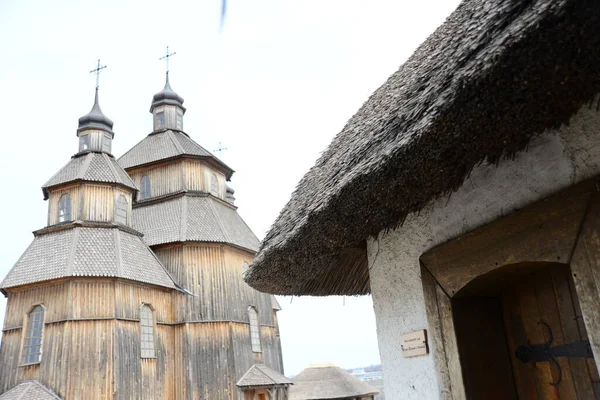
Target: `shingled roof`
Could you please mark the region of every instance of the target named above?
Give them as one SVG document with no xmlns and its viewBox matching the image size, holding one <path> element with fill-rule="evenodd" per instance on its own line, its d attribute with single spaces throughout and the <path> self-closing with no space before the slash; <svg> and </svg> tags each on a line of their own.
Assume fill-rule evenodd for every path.
<svg viewBox="0 0 600 400">
<path fill-rule="evenodd" d="M 191 156 L 207 160 L 219 166 L 229 180 L 234 171 L 212 154 L 190 138 L 186 133 L 174 130 L 164 130 L 155 133 L 151 133 L 122 156 L 118 160 L 122 167 L 126 169 L 180 156 Z"/>
<path fill-rule="evenodd" d="M 379 393 L 375 388 L 357 378 L 346 371 L 332 364 L 325 364 L 310 366 L 293 378 L 293 386 L 290 387 L 289 398 L 291 400 L 335 399 L 352 399 L 363 396 L 375 395 Z"/>
<path fill-rule="evenodd" d="M 251 367 L 242 377 L 237 383 L 237 387 L 262 387 L 267 386 L 290 385 L 294 382 L 285 376 L 263 364 L 256 364 Z"/>
<path fill-rule="evenodd" d="M 116 277 L 171 288 L 177 287 L 154 254 L 142 240 L 140 236 L 113 225 L 92 223 L 88 224 L 73 223 L 61 230 L 53 230 L 37 234 L 34 240 L 10 271 L 0 285 L 0 291 L 12 287 L 66 277 L 86 276 L 101 277 Z"/>
<path fill-rule="evenodd" d="M 4 393 L 0 395 L 0 400 L 61 400 L 61 398 L 54 392 L 36 380 L 29 381 L 26 381 L 21 383 Z"/>
<path fill-rule="evenodd" d="M 48 189 L 54 186 L 61 185 L 70 182 L 83 180 L 104 183 L 115 183 L 132 189 L 137 190 L 136 186 L 129 176 L 113 157 L 105 153 L 96 152 L 78 153 L 47 182 L 42 187 L 45 199 L 48 199 Z"/>
<path fill-rule="evenodd" d="M 144 233 L 144 238 L 147 244 L 151 246 L 160 244 L 189 241 L 229 243 L 254 252 L 258 250 L 259 242 L 254 234 L 238 214 L 235 208 L 204 193 L 193 194 L 185 193 L 170 199 L 161 200 L 160 202 L 138 203 L 134 206 L 132 219 L 134 228 Z"/>
<path fill-rule="evenodd" d="M 245 276 L 247 282 L 260 291 L 288 295 L 368 294 L 370 290 L 365 246 L 366 240 L 384 230 L 398 228 L 409 213 L 417 212 L 430 202 L 459 188 L 474 166 L 485 161 L 495 163 L 525 149 L 532 136 L 567 123 L 575 112 L 600 92 L 600 34 L 600 2 L 589 0 L 464 0 L 452 14 L 417 50 L 406 63 L 379 88 L 350 120 L 302 180 L 262 243 L 260 251 Z"/>
</svg>

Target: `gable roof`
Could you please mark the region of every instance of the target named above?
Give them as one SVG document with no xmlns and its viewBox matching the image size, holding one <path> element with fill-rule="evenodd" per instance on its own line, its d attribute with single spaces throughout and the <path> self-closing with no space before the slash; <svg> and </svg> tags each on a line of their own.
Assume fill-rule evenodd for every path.
<svg viewBox="0 0 600 400">
<path fill-rule="evenodd" d="M 253 387 L 264 386 L 287 385 L 293 384 L 292 380 L 291 380 L 278 372 L 270 368 L 263 364 L 256 364 L 251 366 L 249 370 L 243 375 L 237 383 L 237 387 Z"/>
<path fill-rule="evenodd" d="M 260 243 L 254 234 L 238 214 L 235 208 L 204 193 L 193 194 L 187 193 L 173 198 L 149 203 L 137 203 L 134 207 L 132 220 L 134 229 L 144 232 L 144 240 L 151 246 L 160 244 L 189 241 L 228 243 L 256 252 Z"/>
<path fill-rule="evenodd" d="M 211 161 L 217 165 L 225 174 L 229 180 L 234 171 L 211 153 L 194 141 L 184 132 L 173 130 L 164 130 L 155 133 L 151 133 L 122 156 L 118 160 L 122 167 L 126 169 L 155 162 L 180 156 L 193 156 Z"/>
<path fill-rule="evenodd" d="M 361 396 L 375 395 L 379 393 L 375 388 L 357 378 L 346 371 L 332 364 L 310 366 L 293 378 L 293 386 L 290 387 L 289 394 L 289 400 L 332 399 L 355 398 Z"/>
<path fill-rule="evenodd" d="M 0 400 L 33 400 L 31 399 L 40 400 L 62 400 L 58 395 L 38 381 L 34 380 L 22 382 L 6 392 L 0 395 Z"/>
<path fill-rule="evenodd" d="M 486 160 L 495 163 L 525 149 L 532 136 L 566 123 L 582 105 L 589 103 L 600 90 L 599 51 L 600 2 L 591 0 L 464 0 L 452 14 L 380 88 L 376 90 L 336 137 L 300 183 L 268 233 L 255 260 L 245 275 L 246 283 L 263 292 L 290 295 L 353 295 L 370 293 L 365 240 L 384 230 L 398 228 L 409 213 L 418 212 L 430 202 L 459 188 L 475 165 Z"/>
<path fill-rule="evenodd" d="M 171 288 L 177 287 L 162 265 L 140 236 L 129 232 L 111 224 L 85 223 L 81 224 L 73 223 L 63 229 L 37 235 L 33 241 L 7 275 L 0 285 L 0 290 L 32 283 L 67 277 L 85 276 L 100 277 L 116 277 Z"/>
<path fill-rule="evenodd" d="M 82 180 L 103 183 L 116 183 L 132 189 L 137 190 L 136 186 L 129 176 L 113 157 L 105 153 L 95 152 L 89 152 L 85 153 L 79 153 L 72 157 L 71 160 L 43 185 L 44 199 L 48 199 L 48 189 L 52 187 L 74 181 Z"/>
</svg>

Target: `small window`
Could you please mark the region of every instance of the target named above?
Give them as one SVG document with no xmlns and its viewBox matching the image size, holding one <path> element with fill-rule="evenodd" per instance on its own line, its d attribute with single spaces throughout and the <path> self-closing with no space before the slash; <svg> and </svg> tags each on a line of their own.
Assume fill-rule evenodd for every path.
<svg viewBox="0 0 600 400">
<path fill-rule="evenodd" d="M 115 217 L 115 221 L 120 224 L 127 225 L 128 207 L 128 203 L 126 198 L 122 193 L 118 198 L 116 204 Z"/>
<path fill-rule="evenodd" d="M 214 172 L 211 177 L 211 186 L 210 193 L 215 196 L 219 196 L 219 187 L 217 175 Z"/>
<path fill-rule="evenodd" d="M 36 305 L 27 316 L 26 333 L 23 344 L 22 359 L 21 364 L 30 364 L 39 363 L 41 360 L 41 355 L 44 324 L 44 310 L 42 306 Z"/>
<path fill-rule="evenodd" d="M 145 304 L 141 307 L 140 314 L 141 344 L 141 358 L 155 358 L 154 328 L 153 316 L 153 312 L 149 305 Z"/>
<path fill-rule="evenodd" d="M 179 130 L 183 130 L 183 114 L 179 109 L 177 112 L 177 129 Z"/>
<path fill-rule="evenodd" d="M 88 149 L 89 147 L 89 135 L 87 134 L 80 136 L 80 151 L 83 151 Z"/>
<path fill-rule="evenodd" d="M 151 193 L 150 178 L 146 175 L 144 175 L 141 180 L 141 185 L 140 198 L 143 199 L 149 198 Z"/>
<path fill-rule="evenodd" d="M 260 330 L 258 320 L 258 315 L 256 310 L 252 305 L 248 309 L 249 320 L 250 326 L 250 332 L 252 351 L 255 352 L 261 352 Z"/>
<path fill-rule="evenodd" d="M 156 130 L 163 129 L 165 128 L 165 119 L 164 112 L 158 112 L 156 115 Z"/>
<path fill-rule="evenodd" d="M 110 135 L 106 134 L 103 136 L 102 147 L 102 151 L 109 153 L 111 152 L 111 139 Z"/>
<path fill-rule="evenodd" d="M 249 267 L 249 266 L 248 262 L 244 261 L 242 265 L 242 274 L 245 274 Z"/>
<path fill-rule="evenodd" d="M 61 222 L 70 221 L 71 219 L 71 201 L 70 196 L 67 192 L 60 197 L 59 202 L 59 210 L 58 221 Z"/>
</svg>

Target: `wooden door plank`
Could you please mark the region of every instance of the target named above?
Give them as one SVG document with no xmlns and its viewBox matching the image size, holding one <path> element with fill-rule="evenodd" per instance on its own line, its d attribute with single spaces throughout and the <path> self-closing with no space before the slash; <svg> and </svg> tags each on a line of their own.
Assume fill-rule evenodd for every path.
<svg viewBox="0 0 600 400">
<path fill-rule="evenodd" d="M 458 348 L 455 331 L 453 317 L 451 302 L 450 298 L 445 294 L 441 287 L 437 284 L 436 289 L 436 294 L 438 302 L 438 306 L 443 334 L 444 342 L 449 370 L 449 374 L 453 400 L 465 400 L 466 397 Z"/>
<path fill-rule="evenodd" d="M 443 336 L 443 330 L 439 313 L 436 288 L 438 285 L 434 278 L 424 266 L 421 266 L 421 274 L 424 293 L 424 299 L 428 322 L 428 337 L 432 347 L 431 351 L 434 359 L 438 381 L 440 400 L 453 400 L 447 359 Z"/>
<path fill-rule="evenodd" d="M 569 287 L 571 291 L 574 308 L 576 316 L 576 322 L 581 340 L 589 340 L 583 319 L 579 301 L 576 291 L 573 279 L 569 279 Z M 600 400 L 600 377 L 594 359 L 587 358 L 586 360 L 587 369 L 594 393 L 594 400 Z"/>
<path fill-rule="evenodd" d="M 563 335 L 565 343 L 571 343 L 583 339 L 580 334 L 576 319 L 576 315 L 573 297 L 574 291 L 571 292 L 570 282 L 571 280 L 570 270 L 565 267 L 557 267 L 552 268 L 550 272 L 552 277 L 557 303 L 558 312 L 560 317 Z M 583 358 L 568 358 L 568 362 L 570 363 L 572 376 L 578 399 L 594 399 L 595 395 L 593 389 L 587 364 L 587 360 Z"/>
<path fill-rule="evenodd" d="M 446 292 L 453 297 L 465 286 L 474 279 L 502 266 L 524 262 L 555 262 L 568 263 L 596 180 L 589 180 L 562 191 L 510 215 L 496 220 L 478 229 L 431 249 L 422 255 L 421 259 Z"/>
<path fill-rule="evenodd" d="M 541 344 L 546 342 L 547 338 L 542 326 L 539 323 L 541 319 L 538 307 L 537 297 L 535 293 L 531 288 L 534 287 L 533 277 L 529 277 L 517 285 L 517 290 L 521 307 L 521 314 L 526 335 L 530 344 Z M 535 364 L 534 371 L 537 389 L 539 398 L 543 400 L 558 400 L 559 396 L 557 388 L 549 384 L 555 380 L 552 371 L 552 366 L 547 362 L 540 362 Z"/>
<path fill-rule="evenodd" d="M 563 332 L 561 320 L 559 314 L 555 290 L 550 268 L 540 271 L 533 275 L 535 284 L 535 292 L 537 296 L 540 319 L 550 326 L 552 331 L 553 341 L 552 346 L 562 345 L 566 343 Z M 577 394 L 575 388 L 571 366 L 567 357 L 560 357 L 556 359 L 562 370 L 562 379 L 559 385 L 556 386 L 560 399 L 577 399 Z M 559 377 L 559 372 L 555 366 L 550 367 L 554 381 L 557 381 Z M 544 331 L 546 339 L 549 339 L 548 332 Z"/>
<path fill-rule="evenodd" d="M 505 326 L 510 357 L 514 377 L 519 399 L 539 399 L 535 379 L 534 366 L 530 363 L 525 364 L 516 359 L 515 354 L 518 346 L 522 344 L 526 344 L 528 339 L 524 327 L 521 314 L 521 308 L 518 294 L 516 290 L 512 289 L 503 293 L 502 300 Z"/>
<path fill-rule="evenodd" d="M 600 306 L 600 252 L 600 195 L 597 188 L 591 201 L 579 236 L 577 241 L 571 262 L 571 268 L 578 299 L 596 363 L 596 367 L 600 369 Z"/>
</svg>

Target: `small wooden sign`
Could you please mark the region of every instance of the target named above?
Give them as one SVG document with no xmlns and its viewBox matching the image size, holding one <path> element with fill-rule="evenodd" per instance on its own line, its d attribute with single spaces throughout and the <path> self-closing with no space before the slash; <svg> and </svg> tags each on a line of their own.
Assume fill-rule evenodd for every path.
<svg viewBox="0 0 600 400">
<path fill-rule="evenodd" d="M 426 330 L 421 330 L 413 332 L 407 334 L 401 335 L 401 345 L 403 357 L 407 358 L 419 356 L 428 354 L 427 335 Z"/>
</svg>

